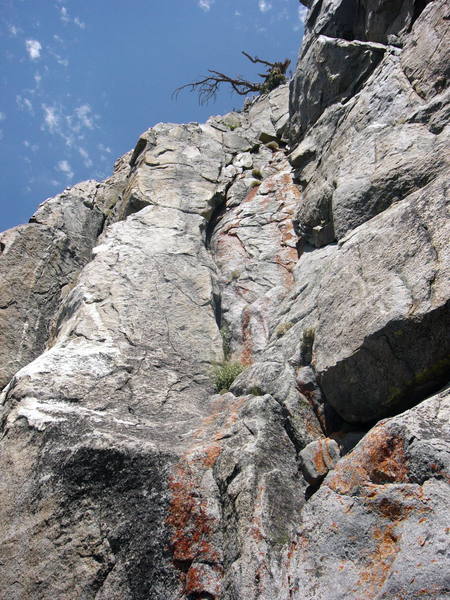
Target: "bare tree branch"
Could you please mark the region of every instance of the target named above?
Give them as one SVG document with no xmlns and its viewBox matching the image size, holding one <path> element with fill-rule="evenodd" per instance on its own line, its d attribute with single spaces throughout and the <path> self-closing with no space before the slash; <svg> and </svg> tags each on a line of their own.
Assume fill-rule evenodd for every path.
<svg viewBox="0 0 450 600">
<path fill-rule="evenodd" d="M 174 90 L 172 97 L 177 98 L 180 92 L 186 89 L 190 91 L 197 91 L 199 96 L 199 101 L 201 105 L 208 103 L 210 100 L 214 100 L 221 84 L 225 83 L 231 85 L 233 91 L 240 95 L 244 96 L 250 93 L 266 93 L 274 89 L 279 85 L 286 82 L 286 72 L 290 63 L 289 58 L 282 62 L 270 62 L 254 57 L 243 51 L 241 53 L 253 63 L 258 63 L 266 65 L 268 69 L 266 73 L 258 74 L 264 81 L 259 83 L 245 80 L 241 76 L 231 77 L 218 71 L 209 69 L 208 71 L 211 75 L 205 77 L 201 80 L 183 85 Z"/>
<path fill-rule="evenodd" d="M 242 54 L 253 63 L 257 63 L 264 64 L 270 67 L 274 67 L 276 63 L 271 63 L 267 61 L 260 59 L 257 57 L 252 57 L 251 55 L 244 51 L 242 51 Z"/>
</svg>

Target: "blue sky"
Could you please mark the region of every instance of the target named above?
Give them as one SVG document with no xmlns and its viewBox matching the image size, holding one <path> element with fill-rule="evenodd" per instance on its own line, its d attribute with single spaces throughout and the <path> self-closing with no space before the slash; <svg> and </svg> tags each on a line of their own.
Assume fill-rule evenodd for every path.
<svg viewBox="0 0 450 600">
<path fill-rule="evenodd" d="M 304 7 L 296 0 L 176 0 L 62 0 L 0 0 L 0 165 L 1 197 L 0 230 L 26 222 L 41 201 L 60 192 L 67 186 L 86 179 L 103 179 L 111 173 L 114 160 L 132 148 L 141 132 L 159 122 L 205 121 L 210 114 L 220 114 L 242 106 L 243 99 L 223 88 L 215 103 L 199 106 L 197 96 L 186 91 L 176 100 L 170 97 L 175 87 L 201 78 L 210 68 L 256 80 L 261 68 L 248 62 L 241 54 L 241 49 L 268 60 L 291 59 L 294 67 L 303 31 Z"/>
</svg>

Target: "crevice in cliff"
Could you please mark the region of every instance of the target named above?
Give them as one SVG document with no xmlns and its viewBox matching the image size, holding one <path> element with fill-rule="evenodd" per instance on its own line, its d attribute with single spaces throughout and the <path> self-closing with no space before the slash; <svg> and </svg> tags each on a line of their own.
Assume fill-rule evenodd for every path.
<svg viewBox="0 0 450 600">
<path fill-rule="evenodd" d="M 188 600 L 215 600 L 216 596 L 208 592 L 202 592 L 204 591 L 200 592 L 192 592 L 188 594 L 187 599 Z"/>
<path fill-rule="evenodd" d="M 211 240 L 214 232 L 217 226 L 220 221 L 226 210 L 226 198 L 224 194 L 219 194 L 219 193 L 215 195 L 213 202 L 216 205 L 206 225 L 205 232 L 205 245 L 207 250 L 211 252 Z"/>
<path fill-rule="evenodd" d="M 131 168 L 135 167 L 137 160 L 142 153 L 145 149 L 147 145 L 147 139 L 140 137 L 136 145 L 132 155 L 129 162 L 130 168 Z"/>
<path fill-rule="evenodd" d="M 219 329 L 219 331 L 222 327 L 222 303 L 221 294 L 219 293 L 213 293 L 212 303 L 213 307 L 216 324 Z"/>
<path fill-rule="evenodd" d="M 430 0 L 415 0 L 414 4 L 414 8 L 412 18 L 409 26 L 407 32 L 410 33 L 415 23 L 423 11 L 430 2 Z"/>
</svg>

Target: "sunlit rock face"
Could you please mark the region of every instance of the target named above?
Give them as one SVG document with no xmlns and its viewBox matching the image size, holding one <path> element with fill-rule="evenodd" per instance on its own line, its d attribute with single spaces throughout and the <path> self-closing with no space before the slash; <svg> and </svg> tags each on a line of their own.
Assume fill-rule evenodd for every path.
<svg viewBox="0 0 450 600">
<path fill-rule="evenodd" d="M 446 2 L 313 0 L 309 4 L 306 32 L 293 82 L 247 104 L 243 111 L 209 119 L 205 124 L 159 124 L 142 134 L 134 149 L 116 162 L 113 176 L 103 182 L 84 182 L 43 203 L 28 224 L 0 235 L 1 409 L 0 471 L 0 598 L 10 600 L 237 600 L 440 598 L 448 596 L 449 398 L 445 385 L 449 373 L 448 126 L 448 7 Z M 225 380 L 232 367 L 238 378 Z"/>
</svg>

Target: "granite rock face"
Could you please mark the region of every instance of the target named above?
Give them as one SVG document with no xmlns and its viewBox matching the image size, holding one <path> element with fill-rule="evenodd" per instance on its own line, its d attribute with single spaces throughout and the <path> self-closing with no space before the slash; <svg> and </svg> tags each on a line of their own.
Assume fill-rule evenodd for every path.
<svg viewBox="0 0 450 600">
<path fill-rule="evenodd" d="M 296 214 L 298 233 L 314 248 L 324 248 L 304 255 L 296 267 L 298 281 L 305 272 L 309 283 L 297 292 L 297 300 L 288 302 L 282 312 L 297 326 L 290 334 L 299 336 L 305 327 L 314 328 L 314 368 L 325 397 L 346 420 L 371 421 L 406 406 L 410 397 L 424 397 L 426 387 L 438 389 L 448 377 L 450 347 L 446 330 L 448 326 L 448 183 L 449 179 L 448 76 L 448 3 L 438 0 L 431 2 L 378 2 L 328 1 L 312 3 L 307 22 L 308 28 L 295 77 L 291 84 L 290 158 L 303 195 Z M 327 59 L 330 45 L 345 48 L 347 59 L 332 61 Z M 367 62 L 368 43 L 380 59 Z M 353 59 L 353 44 L 359 44 L 362 54 Z M 312 308 L 305 316 L 305 305 Z"/>
<path fill-rule="evenodd" d="M 449 431 L 449 349 L 448 102 L 448 10 L 446 2 L 311 0 L 300 60 L 292 83 L 246 104 L 245 110 L 211 118 L 204 124 L 158 124 L 141 135 L 134 149 L 117 161 L 113 175 L 103 182 L 84 182 L 43 203 L 28 224 L 3 233 L 0 239 L 0 321 L 3 334 L 0 409 L 0 599 L 11 600 L 237 600 L 443 598 L 448 596 Z M 215 393 L 214 373 L 238 363 L 243 370 L 226 392 Z"/>
<path fill-rule="evenodd" d="M 0 383 L 3 388 L 15 372 L 42 352 L 49 332 L 49 324 L 61 300 L 90 256 L 90 252 L 103 224 L 104 216 L 94 202 L 96 186 L 95 182 L 88 182 L 74 187 L 41 205 L 29 224 L 17 227 L 2 234 L 0 242 L 2 257 L 0 269 L 0 320 L 3 337 L 0 373 Z"/>
<path fill-rule="evenodd" d="M 450 581 L 447 565 L 449 560 L 448 531 L 448 511 L 443 510 L 448 500 L 449 441 L 449 394 L 447 389 L 407 412 L 377 424 L 350 454 L 343 458 L 325 480 L 319 490 L 304 507 L 302 528 L 287 559 L 287 581 L 292 593 L 289 597 L 297 599 L 389 598 L 417 598 L 442 599 L 449 595 Z"/>
<path fill-rule="evenodd" d="M 311 244 L 320 246 L 340 239 L 353 229 L 399 200 L 420 189 L 448 168 L 448 106 L 449 50 L 444 40 L 448 37 L 448 4 L 443 0 L 430 2 L 394 2 L 398 10 L 393 10 L 393 2 L 379 1 L 377 10 L 368 10 L 384 16 L 392 34 L 385 35 L 365 25 L 361 32 L 354 24 L 346 25 L 352 33 L 340 30 L 339 13 L 345 10 L 353 20 L 360 11 L 360 2 L 328 0 L 314 3 L 308 22 L 319 12 L 307 36 L 300 56 L 299 67 L 291 85 L 291 113 L 290 138 L 294 148 L 291 156 L 303 188 L 303 201 L 298 214 L 301 230 Z M 401 40 L 395 45 L 389 41 L 394 34 Z M 417 16 L 419 4 L 426 7 Z"/>
</svg>

